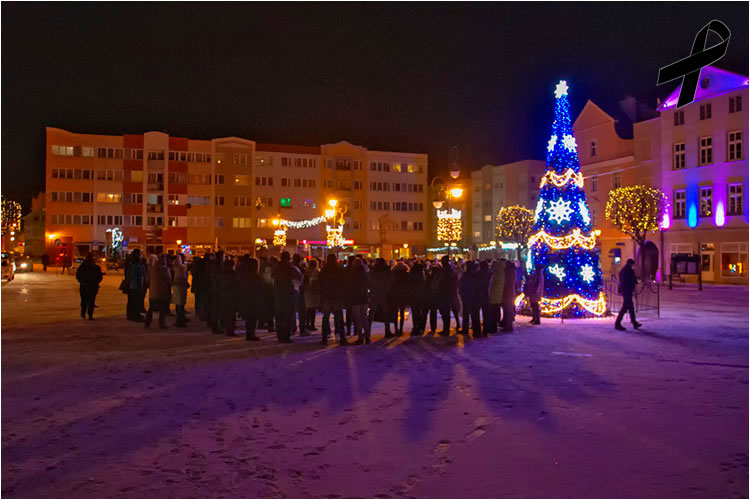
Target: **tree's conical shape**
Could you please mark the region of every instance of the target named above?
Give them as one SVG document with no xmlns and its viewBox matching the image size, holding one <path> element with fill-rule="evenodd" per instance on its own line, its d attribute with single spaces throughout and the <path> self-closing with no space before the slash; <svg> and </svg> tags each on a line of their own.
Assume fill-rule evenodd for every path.
<svg viewBox="0 0 750 500">
<path fill-rule="evenodd" d="M 529 241 L 529 253 L 527 268 L 529 272 L 544 272 L 545 290 L 541 303 L 542 311 L 552 315 L 568 310 L 574 315 L 590 314 L 601 315 L 606 310 L 598 252 L 595 247 L 596 233 L 593 227 L 577 154 L 577 146 L 573 135 L 566 81 L 560 81 L 555 90 L 555 105 L 551 136 L 547 148 L 546 172 L 541 182 L 539 199 L 536 207 L 534 232 Z"/>
</svg>

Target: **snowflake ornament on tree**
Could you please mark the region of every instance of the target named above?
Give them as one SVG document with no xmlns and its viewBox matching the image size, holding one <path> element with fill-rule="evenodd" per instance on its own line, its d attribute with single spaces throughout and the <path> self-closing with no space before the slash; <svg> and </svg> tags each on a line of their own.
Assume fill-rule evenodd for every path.
<svg viewBox="0 0 750 500">
<path fill-rule="evenodd" d="M 574 137 L 573 136 L 568 134 L 563 137 L 563 144 L 566 149 L 571 152 L 575 153 L 577 150 L 577 144 Z"/>
<path fill-rule="evenodd" d="M 555 221 L 558 223 L 568 220 L 573 211 L 570 207 L 571 203 L 560 198 L 556 201 L 552 201 L 549 208 L 547 208 L 547 211 L 550 215 L 550 220 Z"/>
<path fill-rule="evenodd" d="M 566 273 L 565 274 L 565 269 L 561 266 L 557 264 L 553 265 L 555 266 L 550 266 L 549 270 L 551 274 L 552 274 L 558 278 L 561 282 L 564 278 Z"/>
<path fill-rule="evenodd" d="M 579 209 L 582 219 L 583 220 L 585 224 L 590 224 L 591 220 L 590 213 L 584 201 L 579 201 Z"/>
<path fill-rule="evenodd" d="M 567 81 L 564 80 L 560 81 L 556 87 L 555 93 L 555 97 L 558 99 L 562 97 L 563 96 L 567 96 L 568 87 L 566 82 Z"/>
<path fill-rule="evenodd" d="M 585 264 L 581 269 L 580 274 L 583 280 L 587 283 L 591 283 L 595 277 L 595 273 L 593 267 L 589 264 Z"/>
<path fill-rule="evenodd" d="M 557 141 L 557 136 L 553 134 L 548 142 L 547 150 L 548 152 L 552 152 L 553 151 Z"/>
</svg>

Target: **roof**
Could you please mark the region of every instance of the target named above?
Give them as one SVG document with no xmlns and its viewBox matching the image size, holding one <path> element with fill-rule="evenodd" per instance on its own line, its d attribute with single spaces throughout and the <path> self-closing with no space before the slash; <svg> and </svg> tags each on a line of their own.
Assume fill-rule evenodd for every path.
<svg viewBox="0 0 750 500">
<path fill-rule="evenodd" d="M 256 152 L 275 152 L 279 153 L 302 154 L 319 155 L 321 154 L 321 150 L 320 146 L 310 146 L 288 145 L 272 144 L 256 143 Z"/>
<path fill-rule="evenodd" d="M 581 112 L 580 112 L 573 125 L 574 130 L 578 128 L 583 124 L 579 122 L 584 114 L 589 121 L 588 126 L 593 126 L 613 123 L 614 128 L 618 137 L 622 139 L 633 139 L 633 124 L 656 117 L 657 113 L 654 109 L 636 100 L 633 96 L 629 96 L 619 101 L 617 108 L 606 109 L 590 100 L 589 99 Z"/>
<path fill-rule="evenodd" d="M 693 102 L 718 95 L 748 86 L 748 76 L 735 73 L 712 66 L 706 66 L 701 69 L 698 86 L 697 86 Z M 659 112 L 676 106 L 682 86 L 682 82 L 664 101 L 658 108 Z"/>
</svg>

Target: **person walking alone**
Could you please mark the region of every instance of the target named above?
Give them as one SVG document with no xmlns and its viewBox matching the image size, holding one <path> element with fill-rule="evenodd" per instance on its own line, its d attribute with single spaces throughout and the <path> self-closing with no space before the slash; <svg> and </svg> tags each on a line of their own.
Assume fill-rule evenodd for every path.
<svg viewBox="0 0 750 500">
<path fill-rule="evenodd" d="M 102 280 L 102 273 L 100 267 L 93 261 L 93 255 L 90 251 L 76 273 L 76 279 L 80 284 L 79 289 L 81 300 L 81 318 L 85 319 L 87 313 L 89 320 L 93 320 L 93 315 L 95 300 L 99 288 L 99 284 Z"/>
<path fill-rule="evenodd" d="M 629 314 L 632 325 L 637 330 L 641 325 L 636 319 L 633 298 L 633 294 L 636 288 L 637 280 L 635 272 L 633 268 L 635 263 L 634 259 L 628 259 L 625 266 L 619 271 L 619 286 L 623 299 L 623 303 L 615 322 L 615 329 L 623 331 L 627 329 L 620 324 L 626 312 Z"/>
</svg>

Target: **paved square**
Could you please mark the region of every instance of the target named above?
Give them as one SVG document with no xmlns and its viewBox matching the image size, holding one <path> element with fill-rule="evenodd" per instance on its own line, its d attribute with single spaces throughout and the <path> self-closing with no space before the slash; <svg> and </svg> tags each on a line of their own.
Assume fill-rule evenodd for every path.
<svg viewBox="0 0 750 500">
<path fill-rule="evenodd" d="M 125 297 L 116 289 L 121 277 L 105 276 L 93 323 L 79 319 L 75 278 L 34 272 L 2 285 L 2 496 L 8 497 L 748 497 L 748 288 L 707 286 L 703 292 L 687 287 L 662 292 L 662 319 L 644 315 L 642 331 L 615 332 L 612 319 L 573 321 L 544 320 L 538 328 L 521 322 L 514 333 L 475 340 L 433 338 L 382 340 L 382 323 L 377 325 L 372 346 L 320 348 L 317 335 L 283 346 L 263 331 L 260 344 L 213 334 L 193 319 L 188 329 L 149 330 L 125 320 Z"/>
</svg>

